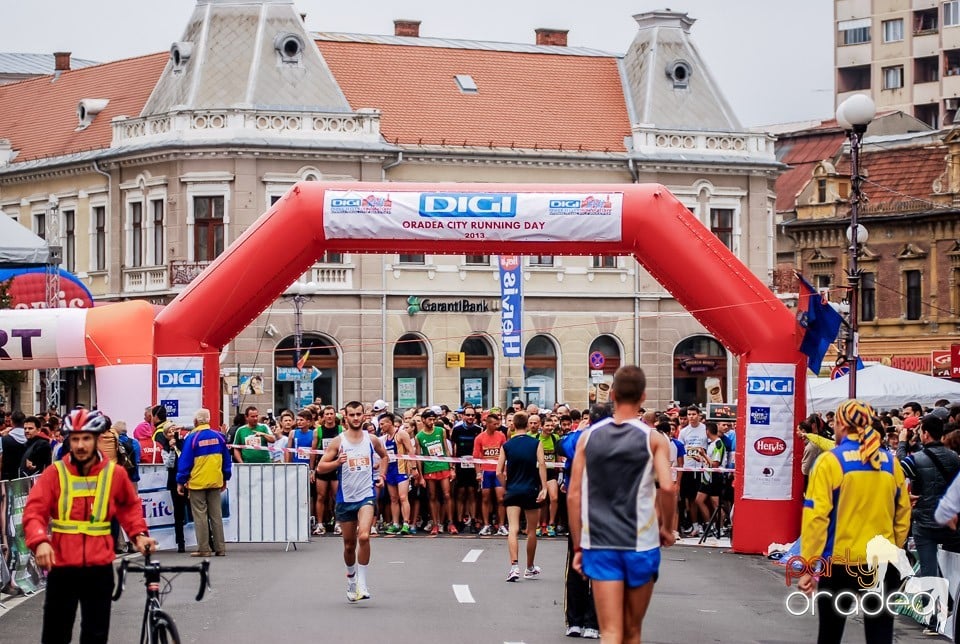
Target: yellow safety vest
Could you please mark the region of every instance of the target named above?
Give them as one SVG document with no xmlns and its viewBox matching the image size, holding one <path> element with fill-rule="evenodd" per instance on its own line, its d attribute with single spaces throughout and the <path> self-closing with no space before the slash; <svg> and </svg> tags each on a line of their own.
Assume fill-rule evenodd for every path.
<svg viewBox="0 0 960 644">
<path fill-rule="evenodd" d="M 107 516 L 115 464 L 110 460 L 97 476 L 76 476 L 69 472 L 63 461 L 56 461 L 56 466 L 60 481 L 60 493 L 58 518 L 50 522 L 52 532 L 71 534 L 82 534 L 90 536 L 106 536 L 110 534 L 110 522 Z M 71 520 L 70 513 L 76 497 L 94 497 L 89 520 Z"/>
</svg>

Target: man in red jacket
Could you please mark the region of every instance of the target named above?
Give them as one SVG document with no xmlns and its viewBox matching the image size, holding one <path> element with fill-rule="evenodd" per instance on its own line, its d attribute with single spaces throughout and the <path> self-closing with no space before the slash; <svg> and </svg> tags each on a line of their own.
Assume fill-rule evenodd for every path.
<svg viewBox="0 0 960 644">
<path fill-rule="evenodd" d="M 70 642 L 78 603 L 81 611 L 81 644 L 108 641 L 113 575 L 114 546 L 110 529 L 111 518 L 117 518 L 140 552 L 157 545 L 148 535 L 139 497 L 124 468 L 103 457 L 96 447 L 98 435 L 110 427 L 110 420 L 99 411 L 76 409 L 65 418 L 64 427 L 69 454 L 42 473 L 30 493 L 22 516 L 27 545 L 34 551 L 37 564 L 49 572 L 45 600 L 41 641 L 45 644 Z"/>
</svg>

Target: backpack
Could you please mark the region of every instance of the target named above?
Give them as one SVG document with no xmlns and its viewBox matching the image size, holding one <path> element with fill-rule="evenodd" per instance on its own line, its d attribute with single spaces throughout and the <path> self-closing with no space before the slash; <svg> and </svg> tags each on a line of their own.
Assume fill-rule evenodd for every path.
<svg viewBox="0 0 960 644">
<path fill-rule="evenodd" d="M 117 464 L 123 467 L 126 471 L 131 481 L 136 481 L 139 479 L 138 472 L 138 468 L 134 452 L 124 439 L 118 437 L 116 441 L 117 445 L 116 453 L 117 455 Z"/>
</svg>

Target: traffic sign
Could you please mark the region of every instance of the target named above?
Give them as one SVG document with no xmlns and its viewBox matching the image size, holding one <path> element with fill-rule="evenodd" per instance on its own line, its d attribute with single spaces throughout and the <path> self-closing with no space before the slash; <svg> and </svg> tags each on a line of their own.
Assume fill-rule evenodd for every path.
<svg viewBox="0 0 960 644">
<path fill-rule="evenodd" d="M 300 370 L 294 367 L 276 367 L 276 378 L 277 382 L 305 382 L 309 383 L 319 378 L 322 374 L 321 370 L 314 367 L 308 369 Z"/>
<path fill-rule="evenodd" d="M 602 369 L 605 364 L 605 356 L 600 351 L 595 351 L 590 354 L 589 358 L 590 366 L 594 369 Z"/>
</svg>

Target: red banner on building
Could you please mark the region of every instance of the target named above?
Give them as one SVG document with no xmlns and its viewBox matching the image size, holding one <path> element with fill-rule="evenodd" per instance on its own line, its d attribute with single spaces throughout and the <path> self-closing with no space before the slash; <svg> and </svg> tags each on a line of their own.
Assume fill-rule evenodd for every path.
<svg viewBox="0 0 960 644">
<path fill-rule="evenodd" d="M 951 344 L 951 377 L 956 378 L 960 378 L 960 344 Z"/>
</svg>

